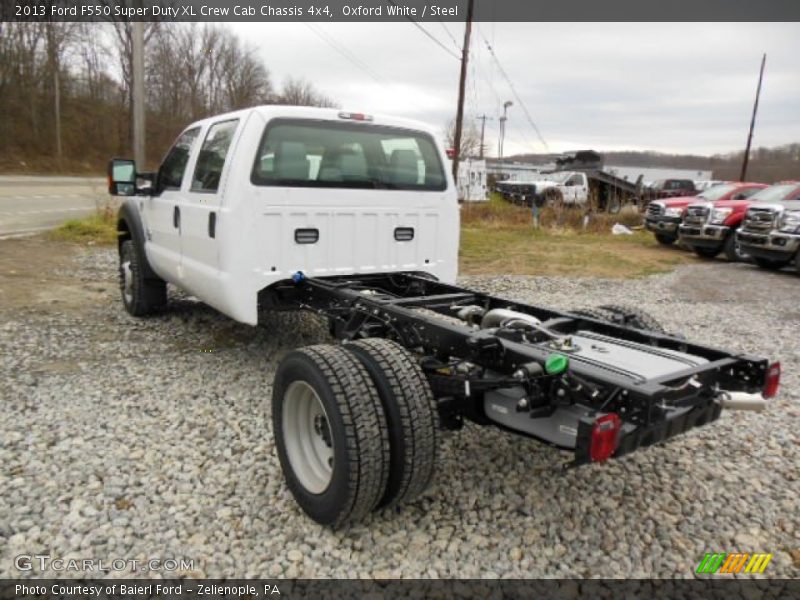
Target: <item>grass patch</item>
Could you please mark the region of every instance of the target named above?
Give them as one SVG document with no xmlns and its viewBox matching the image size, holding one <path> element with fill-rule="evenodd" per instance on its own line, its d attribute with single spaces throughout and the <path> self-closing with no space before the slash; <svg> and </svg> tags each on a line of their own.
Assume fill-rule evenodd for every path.
<svg viewBox="0 0 800 600">
<path fill-rule="evenodd" d="M 79 219 L 70 219 L 48 234 L 55 240 L 88 244 L 111 245 L 117 242 L 116 219 L 116 211 L 110 206 L 106 206 L 89 216 Z"/>
<path fill-rule="evenodd" d="M 642 216 L 638 212 L 626 211 L 616 215 L 589 213 L 588 222 L 583 222 L 587 213 L 580 209 L 555 210 L 549 207 L 541 211 L 539 228 L 533 228 L 530 209 L 512 205 L 495 195 L 488 203 L 463 205 L 460 253 L 460 273 L 465 274 L 496 274 L 584 276 L 619 278 L 631 278 L 672 271 L 677 265 L 696 262 L 695 256 L 676 247 L 661 247 L 651 234 L 638 228 L 633 235 L 612 235 L 610 231 L 614 223 L 620 223 L 629 227 L 641 227 Z"/>
</svg>

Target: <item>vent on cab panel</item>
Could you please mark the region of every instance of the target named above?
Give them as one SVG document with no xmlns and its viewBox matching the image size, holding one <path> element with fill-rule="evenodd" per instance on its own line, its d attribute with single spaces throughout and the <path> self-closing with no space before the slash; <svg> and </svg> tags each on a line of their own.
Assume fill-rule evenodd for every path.
<svg viewBox="0 0 800 600">
<path fill-rule="evenodd" d="M 394 230 L 394 237 L 396 241 L 409 241 L 413 240 L 414 236 L 414 229 L 409 227 L 399 227 Z"/>
<path fill-rule="evenodd" d="M 294 236 L 295 242 L 298 244 L 313 244 L 317 242 L 319 238 L 319 233 L 318 229 L 314 228 L 308 228 L 306 229 L 296 229 Z"/>
</svg>

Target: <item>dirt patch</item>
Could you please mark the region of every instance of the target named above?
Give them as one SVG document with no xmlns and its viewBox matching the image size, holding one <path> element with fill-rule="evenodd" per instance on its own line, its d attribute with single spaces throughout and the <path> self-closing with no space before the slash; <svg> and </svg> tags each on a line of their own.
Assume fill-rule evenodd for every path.
<svg viewBox="0 0 800 600">
<path fill-rule="evenodd" d="M 23 308 L 50 311 L 75 310 L 96 302 L 114 291 L 114 283 L 107 281 L 83 281 L 67 274 L 73 267 L 75 259 L 84 250 L 80 245 L 49 240 L 41 236 L 0 240 L 0 310 L 11 310 Z"/>
</svg>

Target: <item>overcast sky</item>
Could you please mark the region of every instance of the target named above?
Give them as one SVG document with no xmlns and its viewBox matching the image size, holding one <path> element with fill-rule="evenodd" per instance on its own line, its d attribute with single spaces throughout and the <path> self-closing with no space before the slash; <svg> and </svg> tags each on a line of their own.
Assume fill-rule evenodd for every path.
<svg viewBox="0 0 800 600">
<path fill-rule="evenodd" d="M 669 152 L 718 153 L 741 149 L 746 137 L 762 51 L 768 55 L 754 144 L 768 146 L 800 141 L 800 23 L 710 23 L 478 23 L 473 38 L 466 108 L 469 117 L 488 114 L 486 138 L 493 155 L 497 150 L 497 120 L 503 100 L 516 102 L 509 110 L 505 154 L 545 151 L 486 48 L 488 40 L 552 152 L 589 148 L 601 150 L 645 149 Z M 257 47 L 277 84 L 290 75 L 304 77 L 350 110 L 407 116 L 428 122 L 441 129 L 455 113 L 459 62 L 408 22 L 394 23 L 264 23 L 230 24 L 237 32 Z M 432 21 L 422 25 L 454 53 L 463 36 L 463 24 Z M 357 66 L 314 32 L 315 28 L 362 64 Z"/>
</svg>

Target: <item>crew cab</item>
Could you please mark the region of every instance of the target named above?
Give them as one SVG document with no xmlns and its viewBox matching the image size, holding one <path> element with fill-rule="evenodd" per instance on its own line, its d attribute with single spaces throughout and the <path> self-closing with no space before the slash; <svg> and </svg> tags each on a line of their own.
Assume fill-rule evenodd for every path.
<svg viewBox="0 0 800 600">
<path fill-rule="evenodd" d="M 767 201 L 784 193 L 783 186 L 772 186 L 759 189 L 746 199 L 738 199 L 746 192 L 737 192 L 733 199 L 689 204 L 684 213 L 683 220 L 679 228 L 679 239 L 699 256 L 705 258 L 713 258 L 722 252 L 729 261 L 737 261 L 744 258 L 735 233 L 741 225 L 748 208 L 755 203 Z"/>
<path fill-rule="evenodd" d="M 800 273 L 800 182 L 790 182 L 773 186 L 757 195 L 762 196 L 761 201 L 750 206 L 746 213 L 741 227 L 737 232 L 737 240 L 743 252 L 749 255 L 758 266 L 767 269 L 779 269 L 793 262 L 798 273 Z"/>
<path fill-rule="evenodd" d="M 619 457 L 716 420 L 725 408 L 763 408 L 779 387 L 780 365 L 758 356 L 709 347 L 666 332 L 651 315 L 616 305 L 568 311 L 511 301 L 455 285 L 459 240 L 459 214 L 455 184 L 443 150 L 430 127 L 415 121 L 332 109 L 262 106 L 217 116 L 189 125 L 178 137 L 156 173 L 139 173 L 133 160 L 113 159 L 109 165 L 109 193 L 126 197 L 117 222 L 121 298 L 125 310 L 135 318 L 167 309 L 167 284 L 183 290 L 239 322 L 256 326 L 265 313 L 276 310 L 307 311 L 328 323 L 331 340 L 285 353 L 276 367 L 263 425 L 265 435 L 272 437 L 287 487 L 303 511 L 317 522 L 335 527 L 363 518 L 372 511 L 414 499 L 427 490 L 436 470 L 441 429 L 460 429 L 466 420 L 527 436 L 569 452 L 572 467 Z M 265 373 L 263 385 L 252 391 L 260 397 L 270 386 Z"/>
<path fill-rule="evenodd" d="M 695 196 L 684 196 L 654 201 L 649 203 L 645 216 L 645 228 L 654 233 L 658 242 L 664 245 L 670 245 L 677 241 L 679 233 L 678 229 L 681 223 L 685 209 L 691 204 L 698 202 L 713 202 L 723 200 L 744 199 L 767 186 L 756 183 L 740 183 L 736 182 L 712 187 Z"/>
</svg>

